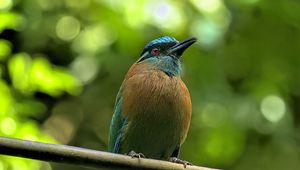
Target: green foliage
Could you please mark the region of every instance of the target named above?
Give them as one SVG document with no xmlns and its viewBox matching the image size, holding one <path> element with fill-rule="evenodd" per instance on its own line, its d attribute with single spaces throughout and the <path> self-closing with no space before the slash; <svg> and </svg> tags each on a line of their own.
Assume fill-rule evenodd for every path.
<svg viewBox="0 0 300 170">
<path fill-rule="evenodd" d="M 25 53 L 20 53 L 22 54 L 17 54 L 11 57 L 11 58 L 8 62 L 8 69 L 14 88 L 24 93 L 42 92 L 48 94 L 52 96 L 56 96 L 60 95 L 64 91 L 74 95 L 80 93 L 79 88 L 81 84 L 78 80 L 68 73 L 66 69 L 56 67 L 52 67 L 48 60 L 43 57 L 37 57 L 33 59 Z"/>
<path fill-rule="evenodd" d="M 193 119 L 188 137 L 182 149 L 181 157 L 196 164 L 227 169 L 241 169 L 245 170 L 256 169 L 296 169 L 300 167 L 300 137 L 298 132 L 300 127 L 300 67 L 300 8 L 298 0 L 288 0 L 275 2 L 263 0 L 226 1 L 220 0 L 193 0 L 187 1 L 153 0 L 129 1 L 89 0 L 0 0 L 0 135 L 49 142 L 56 142 L 102 150 L 106 149 L 107 135 L 115 97 L 124 75 L 132 63 L 137 60 L 144 45 L 149 41 L 162 35 L 170 35 L 180 40 L 194 35 L 199 41 L 185 53 L 183 60 L 184 72 L 183 78 L 191 93 L 193 104 Z M 78 167 L 45 163 L 17 158 L 0 156 L 0 170 L 39 169 L 83 169 Z"/>
<path fill-rule="evenodd" d="M 10 55 L 11 51 L 11 45 L 9 41 L 4 40 L 0 40 L 0 53 L 1 51 L 0 56 L 0 60 L 4 60 L 6 57 Z"/>
<path fill-rule="evenodd" d="M 3 30 L 8 29 L 12 29 L 17 30 L 21 25 L 23 20 L 22 19 L 21 15 L 17 14 L 18 13 L 11 12 L 7 11 L 9 12 L 1 12 L 0 15 L 0 34 Z"/>
</svg>

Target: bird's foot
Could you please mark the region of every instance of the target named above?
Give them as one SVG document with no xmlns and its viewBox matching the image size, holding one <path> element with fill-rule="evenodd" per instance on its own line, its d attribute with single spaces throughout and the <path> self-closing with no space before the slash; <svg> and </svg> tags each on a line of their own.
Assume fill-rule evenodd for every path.
<svg viewBox="0 0 300 170">
<path fill-rule="evenodd" d="M 130 151 L 127 155 L 132 157 L 133 158 L 145 158 L 145 155 L 142 153 L 136 153 L 136 152 L 132 150 L 133 151 Z"/>
<path fill-rule="evenodd" d="M 189 162 L 184 160 L 182 160 L 176 157 L 171 157 L 169 160 L 169 161 L 174 163 L 183 164 L 184 166 L 185 169 L 187 165 L 193 165 Z"/>
</svg>

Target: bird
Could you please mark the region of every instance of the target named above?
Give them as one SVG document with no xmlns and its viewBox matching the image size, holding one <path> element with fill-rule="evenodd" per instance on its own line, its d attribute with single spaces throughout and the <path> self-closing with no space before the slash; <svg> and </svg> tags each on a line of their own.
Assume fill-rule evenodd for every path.
<svg viewBox="0 0 300 170">
<path fill-rule="evenodd" d="M 125 76 L 116 98 L 113 115 L 111 121 L 109 132 L 108 152 L 124 154 L 134 157 L 156 159 L 169 161 L 186 165 L 191 163 L 179 159 L 179 154 L 180 148 L 186 138 L 190 124 L 192 112 L 192 105 L 189 91 L 185 84 L 181 78 L 181 56 L 185 50 L 198 40 L 194 37 L 188 38 L 180 42 L 173 37 L 167 36 L 162 36 L 151 41 L 145 46 L 139 58 L 130 68 Z"/>
</svg>

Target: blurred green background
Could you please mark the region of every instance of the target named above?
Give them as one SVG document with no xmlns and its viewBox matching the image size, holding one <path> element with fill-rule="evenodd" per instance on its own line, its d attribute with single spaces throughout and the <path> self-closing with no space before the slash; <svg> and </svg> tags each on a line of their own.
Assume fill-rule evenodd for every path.
<svg viewBox="0 0 300 170">
<path fill-rule="evenodd" d="M 183 77 L 190 91 L 193 103 L 193 117 L 188 137 L 182 148 L 181 158 L 189 161 L 197 165 L 234 170 L 295 170 L 300 168 L 300 7 L 300 0 L 280 0 L 276 1 L 264 0 L 190 0 L 186 1 L 154 0 L 0 0 L 0 135 L 43 142 L 65 144 L 101 150 L 106 150 L 108 131 L 115 97 L 123 78 L 131 64 L 137 60 L 145 44 L 151 40 L 163 35 L 173 36 L 180 40 L 192 36 L 197 37 L 199 41 L 186 51 L 183 61 L 184 72 Z M 86 168 L 69 165 L 50 163 L 14 157 L 0 156 L 0 170 L 77 170 Z"/>
</svg>

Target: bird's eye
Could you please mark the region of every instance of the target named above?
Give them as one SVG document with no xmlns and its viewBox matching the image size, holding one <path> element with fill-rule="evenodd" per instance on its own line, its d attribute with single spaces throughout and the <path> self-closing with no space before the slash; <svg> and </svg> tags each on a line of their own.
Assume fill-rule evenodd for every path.
<svg viewBox="0 0 300 170">
<path fill-rule="evenodd" d="M 154 55 L 160 54 L 158 53 L 160 52 L 158 48 L 155 48 L 151 50 L 151 54 Z"/>
</svg>

